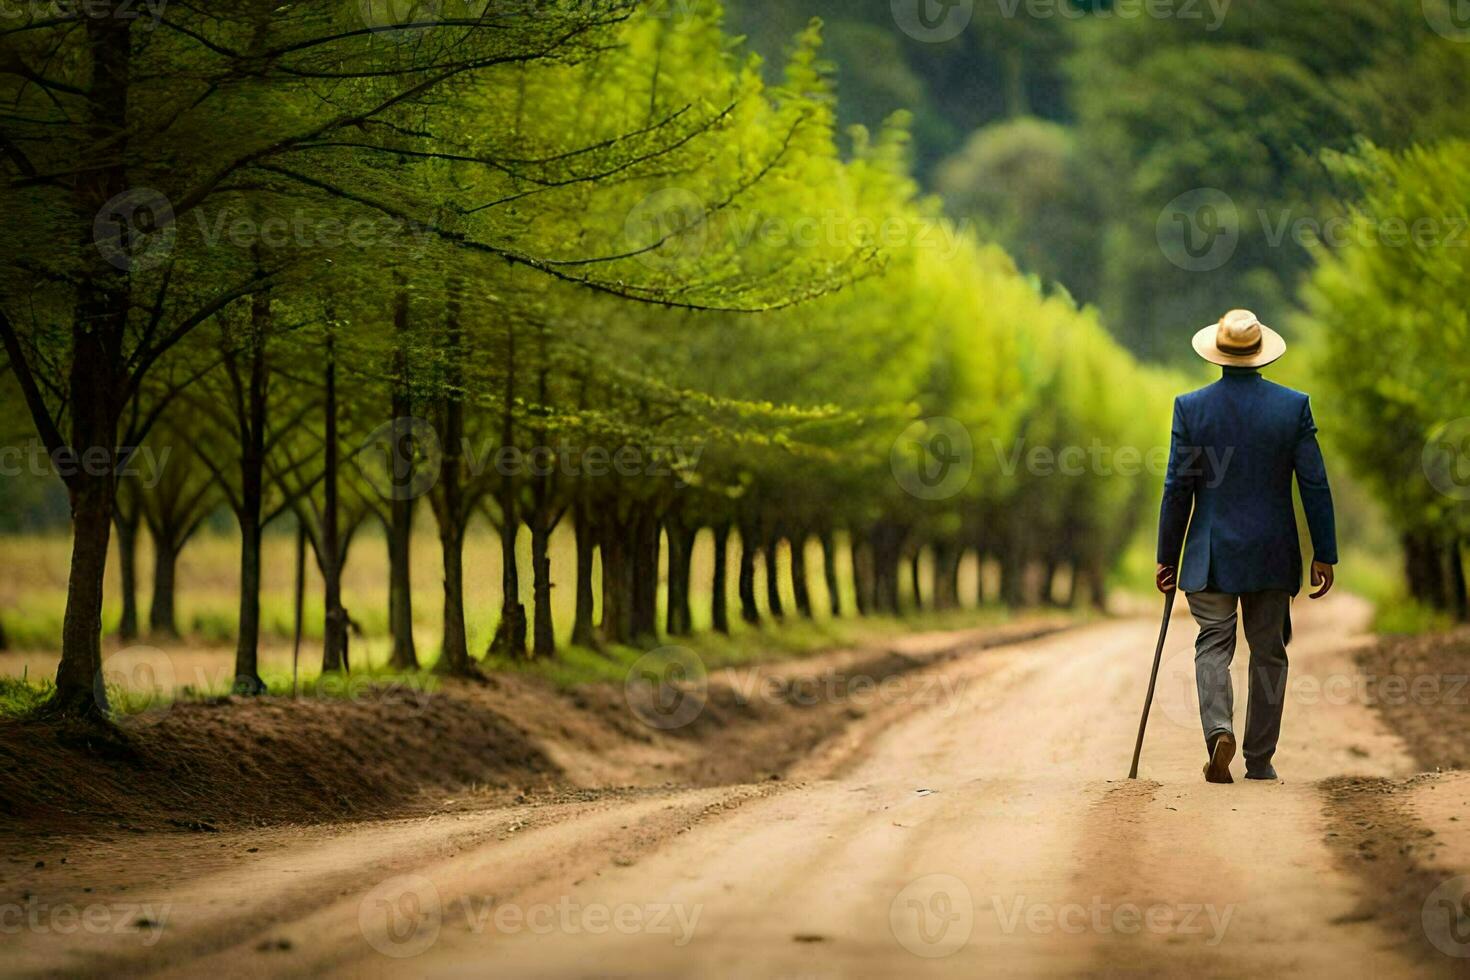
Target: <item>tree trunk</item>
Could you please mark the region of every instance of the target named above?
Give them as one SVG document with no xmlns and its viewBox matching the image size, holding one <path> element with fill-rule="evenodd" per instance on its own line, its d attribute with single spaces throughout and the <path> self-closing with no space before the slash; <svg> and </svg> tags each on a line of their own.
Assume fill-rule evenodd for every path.
<svg viewBox="0 0 1470 980">
<path fill-rule="evenodd" d="M 551 534 L 550 523 L 539 509 L 531 525 L 534 618 L 533 635 L 533 654 L 538 657 L 550 657 L 555 655 L 555 645 L 554 623 L 551 602 L 552 593 L 551 564 L 549 553 L 549 545 Z"/>
<path fill-rule="evenodd" d="M 583 496 L 579 496 L 574 517 L 575 552 L 576 556 L 575 606 L 574 623 L 571 640 L 573 645 L 594 649 L 598 644 L 594 621 L 594 555 L 596 544 L 596 530 L 591 525 L 590 506 Z"/>
<path fill-rule="evenodd" d="M 681 529 L 676 520 L 666 521 L 664 532 L 667 538 L 668 551 L 667 584 L 664 633 L 668 636 L 682 635 L 683 629 L 680 617 L 680 605 L 687 607 L 687 598 L 680 593 L 682 575 L 679 563 L 682 555 Z M 682 585 L 687 590 L 687 580 Z"/>
<path fill-rule="evenodd" d="M 73 331 L 73 358 L 69 405 L 72 416 L 72 453 L 107 456 L 105 466 L 76 467 L 68 486 L 73 534 L 73 542 L 62 634 L 62 650 L 51 707 L 52 712 L 69 715 L 93 715 L 107 711 L 105 694 L 96 683 L 101 667 L 101 638 L 104 577 L 115 502 L 118 407 L 112 403 L 114 364 L 103 338 L 109 333 L 120 332 L 127 296 L 115 289 L 93 286 L 78 305 Z"/>
<path fill-rule="evenodd" d="M 793 590 L 793 598 L 798 614 L 804 619 L 813 619 L 813 614 L 810 596 L 805 552 L 808 535 L 804 530 L 798 530 L 787 538 L 791 554 L 790 563 L 790 572 Z"/>
<path fill-rule="evenodd" d="M 1065 608 L 1076 608 L 1081 597 L 1082 559 L 1074 557 L 1069 566 L 1069 580 L 1066 597 L 1064 602 Z"/>
<path fill-rule="evenodd" d="M 299 689 L 300 652 L 304 633 L 306 566 L 306 556 L 309 545 L 307 530 L 305 523 L 298 519 L 296 528 L 293 569 L 293 616 L 292 639 L 292 698 L 298 697 Z"/>
<path fill-rule="evenodd" d="M 656 643 L 658 638 L 657 593 L 661 544 L 661 523 L 653 506 L 649 504 L 641 507 L 633 523 L 633 586 L 632 629 L 634 643 L 643 644 Z"/>
<path fill-rule="evenodd" d="M 1470 599 L 1467 599 L 1467 587 L 1463 561 L 1461 540 L 1450 536 L 1443 551 L 1445 566 L 1444 578 L 1446 594 L 1447 609 L 1462 623 L 1470 619 Z"/>
<path fill-rule="evenodd" d="M 56 677 L 56 689 L 51 703 L 53 710 L 66 714 L 91 715 L 106 711 L 108 707 L 101 685 L 95 683 L 101 669 L 100 641 L 104 574 L 113 512 L 113 490 L 111 470 L 105 476 L 79 474 L 70 495 L 73 539 L 66 608 L 63 621 L 62 654 Z"/>
<path fill-rule="evenodd" d="M 392 387 L 393 445 L 390 454 L 393 481 L 388 534 L 389 566 L 389 618 L 392 643 L 389 664 L 395 670 L 416 670 L 419 665 L 414 641 L 411 584 L 411 542 L 414 506 L 411 484 L 415 476 L 413 447 L 404 445 L 412 437 L 408 429 L 414 409 L 410 386 L 408 356 L 410 321 L 409 293 L 404 275 L 399 271 L 394 313 L 395 340 L 392 361 L 393 383 Z"/>
<path fill-rule="evenodd" d="M 121 615 L 117 631 L 120 640 L 127 642 L 137 639 L 139 632 L 139 620 L 137 596 L 137 538 L 140 521 L 140 515 L 137 506 L 130 509 L 123 505 L 122 498 L 127 495 L 120 492 L 114 510 L 114 526 L 116 530 L 119 562 L 121 597 Z"/>
<path fill-rule="evenodd" d="M 245 397 L 246 417 L 240 420 L 240 494 L 236 518 L 241 533 L 240 590 L 233 692 L 242 695 L 255 695 L 266 691 L 258 670 L 258 652 L 260 624 L 261 549 L 268 369 L 266 341 L 271 320 L 271 299 L 266 291 L 252 297 L 250 365 Z"/>
<path fill-rule="evenodd" d="M 389 576 L 389 615 L 392 646 L 389 662 L 390 667 L 399 671 L 417 670 L 419 665 L 414 638 L 411 587 L 411 543 L 414 503 L 412 498 L 397 499 L 398 494 L 390 503 L 390 522 L 388 530 Z"/>
<path fill-rule="evenodd" d="M 1422 593 L 1421 600 L 1436 610 L 1444 610 L 1446 606 L 1445 601 L 1444 565 L 1440 555 L 1440 549 L 1432 534 L 1428 533 L 1417 534 L 1416 554 L 1420 569 L 1419 575 Z"/>
<path fill-rule="evenodd" d="M 528 524 L 531 533 L 534 618 L 532 648 L 534 657 L 550 657 L 555 655 L 555 637 L 551 596 L 553 587 L 549 551 L 550 538 L 560 518 L 553 503 L 553 467 L 549 466 L 543 471 L 534 475 L 531 482 L 532 498 L 532 511 Z M 550 411 L 552 397 L 549 384 L 550 366 L 549 336 L 546 324 L 538 324 L 539 354 L 537 373 L 536 403 L 541 414 Z M 539 420 L 532 433 L 535 446 L 549 448 L 549 435 L 543 423 Z"/>
<path fill-rule="evenodd" d="M 137 639 L 139 632 L 139 619 L 137 593 L 137 523 L 114 519 L 114 523 L 117 533 L 118 552 L 120 567 L 121 611 L 117 632 L 119 639 L 125 642 Z"/>
<path fill-rule="evenodd" d="M 981 547 L 975 547 L 976 571 L 976 584 L 975 599 L 977 608 L 983 607 L 989 600 L 985 581 L 987 552 Z"/>
<path fill-rule="evenodd" d="M 884 520 L 875 525 L 869 535 L 870 549 L 872 557 L 874 592 L 874 610 L 882 614 L 895 615 L 899 614 L 899 584 L 903 545 L 906 534 L 902 528 Z"/>
<path fill-rule="evenodd" d="M 476 673 L 468 652 L 463 585 L 463 546 L 468 520 L 465 508 L 462 467 L 463 441 L 462 349 L 460 320 L 462 280 L 451 276 L 446 291 L 445 322 L 445 392 L 440 403 L 439 437 L 442 460 L 434 511 L 439 531 L 444 592 L 441 652 L 435 668 L 437 672 L 455 676 L 470 676 Z"/>
<path fill-rule="evenodd" d="M 158 535 L 155 542 L 153 588 L 149 617 L 150 633 L 175 638 L 179 636 L 175 612 L 175 587 L 178 550 L 168 535 Z"/>
<path fill-rule="evenodd" d="M 780 592 L 780 583 L 778 553 L 780 538 L 774 530 L 765 537 L 763 552 L 768 612 L 773 618 L 779 620 L 784 617 L 783 601 Z"/>
<path fill-rule="evenodd" d="M 49 714 L 98 717 L 107 711 L 106 697 L 97 681 L 101 667 L 101 637 L 104 576 L 115 501 L 117 432 L 128 365 L 121 351 L 132 300 L 129 274 L 108 264 L 100 250 L 88 248 L 88 261 L 80 272 L 73 317 L 67 397 L 72 453 L 105 454 L 106 465 L 81 467 L 67 479 L 73 542 L 55 690 L 46 707 Z M 97 238 L 93 229 L 105 202 L 127 189 L 126 158 L 127 111 L 131 76 L 131 19 L 104 15 L 81 18 L 91 62 L 90 80 L 79 108 L 86 113 L 94 150 L 106 146 L 105 159 L 81 168 L 74 181 L 71 204 L 81 238 L 90 245 Z M 7 340 L 7 353 L 13 362 L 22 358 Z"/>
<path fill-rule="evenodd" d="M 669 550 L 666 622 L 666 634 L 673 636 L 687 636 L 693 632 L 690 598 L 692 556 L 697 530 L 685 527 L 676 517 L 665 522 Z"/>
<path fill-rule="evenodd" d="M 824 580 L 829 599 L 829 610 L 832 617 L 837 619 L 842 613 L 842 605 L 840 591 L 840 583 L 836 560 L 836 550 L 833 532 L 830 528 L 825 528 L 818 534 L 822 550 Z"/>
<path fill-rule="evenodd" d="M 1019 608 L 1025 604 L 1025 586 L 1024 582 L 1025 564 L 1017 550 L 1008 546 L 1000 553 L 1000 597 L 1002 602 L 1012 608 Z"/>
<path fill-rule="evenodd" d="M 437 672 L 457 676 L 468 676 L 475 673 L 469 656 L 465 618 L 462 557 L 464 536 L 463 529 L 454 526 L 454 522 L 448 522 L 440 526 L 440 540 L 442 557 L 444 593 L 443 616 L 443 636 L 440 657 L 436 665 Z"/>
<path fill-rule="evenodd" d="M 235 694 L 250 695 L 263 693 L 265 688 L 258 671 L 258 648 L 260 625 L 261 553 L 261 530 L 259 518 L 259 497 L 254 502 L 254 513 L 247 511 L 237 516 L 241 534 L 239 613 L 237 628 L 237 643 L 233 690 Z"/>
<path fill-rule="evenodd" d="M 916 546 L 909 557 L 909 574 L 913 605 L 915 611 L 923 610 L 923 595 L 921 587 L 921 566 L 922 548 Z"/>
<path fill-rule="evenodd" d="M 678 609 L 682 635 L 690 635 L 694 632 L 691 600 L 693 555 L 698 535 L 698 527 L 685 527 L 682 532 L 680 563 L 680 597 Z"/>
<path fill-rule="evenodd" d="M 1040 584 L 1040 598 L 1043 604 L 1050 606 L 1058 605 L 1055 597 L 1056 587 L 1056 578 L 1059 566 L 1059 562 L 1054 558 L 1048 558 L 1043 565 L 1042 576 Z"/>
<path fill-rule="evenodd" d="M 727 520 L 716 524 L 713 529 L 713 570 L 711 584 L 711 624 L 715 631 L 727 635 L 730 631 L 728 615 L 727 590 L 728 545 L 731 526 Z"/>
<path fill-rule="evenodd" d="M 866 533 L 854 527 L 848 529 L 850 558 L 853 570 L 854 598 L 856 608 L 859 616 L 869 615 L 875 608 L 875 594 L 874 569 L 870 544 Z"/>
<path fill-rule="evenodd" d="M 499 494 L 502 579 L 502 603 L 499 624 L 490 648 L 492 652 L 514 658 L 526 657 L 527 627 L 525 609 L 519 594 L 519 575 L 515 546 L 520 520 L 516 483 L 512 474 L 503 476 Z M 507 325 L 506 376 L 501 409 L 501 445 L 508 448 L 515 445 L 514 415 L 516 387 L 516 337 L 514 327 Z"/>
<path fill-rule="evenodd" d="M 632 589 L 627 522 L 613 514 L 598 523 L 601 536 L 603 606 L 600 630 L 604 641 L 617 644 L 627 644 L 631 642 Z"/>
<path fill-rule="evenodd" d="M 348 658 L 348 628 L 347 615 L 341 601 L 341 544 L 338 515 L 338 433 L 335 347 L 334 336 L 330 323 L 326 339 L 324 466 L 323 484 L 324 498 L 319 559 L 324 582 L 324 632 L 322 673 L 350 670 Z"/>
<path fill-rule="evenodd" d="M 1103 563 L 1099 561 L 1090 561 L 1086 566 L 1091 605 L 1100 612 L 1107 612 L 1107 602 L 1106 569 Z"/>
<path fill-rule="evenodd" d="M 513 658 L 525 658 L 527 654 L 527 637 L 528 627 L 525 607 L 519 596 L 519 572 L 516 546 L 519 524 L 517 520 L 499 527 L 501 559 L 501 581 L 503 595 L 499 622 L 490 647 L 492 653 Z M 502 513 L 507 507 L 513 515 L 517 510 L 512 493 L 501 495 Z"/>
<path fill-rule="evenodd" d="M 761 621 L 756 601 L 755 578 L 755 561 L 757 549 L 755 528 L 748 524 L 742 524 L 740 528 L 741 551 L 738 574 L 738 591 L 741 607 L 741 615 L 744 622 L 754 625 Z"/>
<path fill-rule="evenodd" d="M 959 572 L 962 550 L 953 540 L 941 539 L 933 544 L 934 573 L 933 596 L 933 607 L 937 610 L 952 610 L 959 607 Z"/>
</svg>

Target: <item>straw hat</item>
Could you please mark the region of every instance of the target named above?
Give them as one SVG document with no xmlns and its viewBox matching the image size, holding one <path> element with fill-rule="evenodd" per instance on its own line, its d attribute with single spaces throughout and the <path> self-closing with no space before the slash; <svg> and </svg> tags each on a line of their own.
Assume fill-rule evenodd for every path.
<svg viewBox="0 0 1470 980">
<path fill-rule="evenodd" d="M 1243 367 L 1259 367 L 1272 363 L 1285 353 L 1286 344 L 1280 334 L 1261 323 L 1253 312 L 1237 309 L 1226 313 L 1217 323 L 1208 325 L 1197 332 L 1192 341 L 1194 349 L 1202 358 L 1217 365 Z"/>
</svg>

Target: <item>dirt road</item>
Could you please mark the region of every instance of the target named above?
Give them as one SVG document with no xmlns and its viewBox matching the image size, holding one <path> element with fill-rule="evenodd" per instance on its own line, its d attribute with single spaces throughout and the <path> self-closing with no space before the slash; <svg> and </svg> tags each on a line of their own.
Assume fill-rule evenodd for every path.
<svg viewBox="0 0 1470 980">
<path fill-rule="evenodd" d="M 1470 869 L 1470 787 L 1457 775 L 1430 777 L 1406 796 L 1393 789 L 1415 768 L 1367 705 L 1350 658 L 1367 611 L 1348 596 L 1316 605 L 1299 602 L 1278 783 L 1245 783 L 1205 785 L 1190 669 L 1193 622 L 1178 608 L 1138 782 L 1125 776 L 1156 623 L 1121 619 L 953 659 L 926 669 L 933 681 L 921 703 L 876 702 L 848 730 L 778 781 L 703 789 L 660 788 L 593 793 L 542 804 L 337 827 L 135 840 L 124 846 L 67 842 L 68 869 L 25 899 L 53 910 L 5 938 L 4 973 L 78 970 L 175 975 L 646 976 L 1170 975 L 1405 976 L 1454 974 L 1470 962 L 1458 919 L 1437 930 L 1432 887 Z M 61 930 L 46 917 L 62 906 L 107 909 L 111 928 Z"/>
</svg>

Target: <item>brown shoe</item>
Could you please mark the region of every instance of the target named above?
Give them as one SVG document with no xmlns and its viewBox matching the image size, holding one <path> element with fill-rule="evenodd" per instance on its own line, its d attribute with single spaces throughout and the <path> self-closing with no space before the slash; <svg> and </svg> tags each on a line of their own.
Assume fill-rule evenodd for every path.
<svg viewBox="0 0 1470 980">
<path fill-rule="evenodd" d="M 1233 779 L 1228 768 L 1236 750 L 1236 743 L 1232 733 L 1223 732 L 1215 738 L 1209 762 L 1205 765 L 1203 770 L 1206 781 L 1212 783 L 1232 783 Z"/>
</svg>

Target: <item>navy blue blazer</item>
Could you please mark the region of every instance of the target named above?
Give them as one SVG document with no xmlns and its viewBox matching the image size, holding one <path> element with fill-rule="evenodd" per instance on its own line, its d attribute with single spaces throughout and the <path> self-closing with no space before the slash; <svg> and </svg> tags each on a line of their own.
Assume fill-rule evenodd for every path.
<svg viewBox="0 0 1470 980">
<path fill-rule="evenodd" d="M 1302 584 L 1302 565 L 1291 489 L 1292 475 L 1296 476 L 1316 560 L 1335 565 L 1337 558 L 1333 503 L 1308 396 L 1264 379 L 1254 369 L 1226 368 L 1221 379 L 1205 388 L 1179 396 L 1174 403 L 1171 446 L 1160 517 L 1157 562 L 1177 566 L 1181 545 L 1185 549 L 1177 580 L 1183 592 L 1208 590 L 1234 593 L 1281 589 L 1295 595 Z"/>
</svg>

